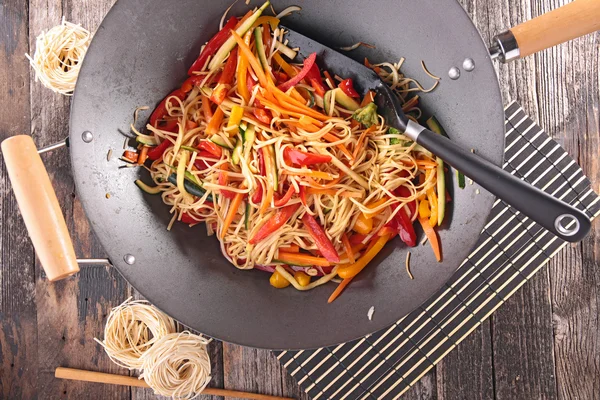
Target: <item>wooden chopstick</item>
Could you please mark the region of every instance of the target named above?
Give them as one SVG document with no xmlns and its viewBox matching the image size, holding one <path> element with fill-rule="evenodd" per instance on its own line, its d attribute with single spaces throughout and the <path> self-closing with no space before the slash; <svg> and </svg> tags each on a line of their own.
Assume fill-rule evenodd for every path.
<svg viewBox="0 0 600 400">
<path fill-rule="evenodd" d="M 55 378 L 90 382 L 140 387 L 149 388 L 149 386 L 144 380 L 134 377 L 91 371 L 76 369 L 61 367 L 55 369 Z M 218 396 L 224 396 L 257 400 L 294 400 L 290 398 L 258 394 L 240 391 L 215 388 L 205 388 L 202 392 L 202 394 Z"/>
</svg>

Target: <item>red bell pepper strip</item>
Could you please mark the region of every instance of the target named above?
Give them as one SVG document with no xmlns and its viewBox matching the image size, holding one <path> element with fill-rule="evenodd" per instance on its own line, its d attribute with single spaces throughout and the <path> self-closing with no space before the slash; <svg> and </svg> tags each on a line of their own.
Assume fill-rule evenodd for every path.
<svg viewBox="0 0 600 400">
<path fill-rule="evenodd" d="M 157 146 L 149 150 L 147 154 L 147 157 L 152 160 L 156 160 L 160 159 L 166 150 L 172 143 L 169 139 L 165 139 Z"/>
<path fill-rule="evenodd" d="M 316 63 L 314 63 L 312 68 L 308 72 L 305 78 L 308 82 L 315 90 L 319 96 L 323 97 L 326 91 L 323 81 Z"/>
<path fill-rule="evenodd" d="M 302 69 L 297 75 L 286 82 L 278 86 L 279 89 L 284 92 L 293 87 L 305 78 L 306 76 L 315 64 L 316 58 L 316 53 L 312 53 L 309 57 L 304 60 Z"/>
<path fill-rule="evenodd" d="M 221 186 L 227 186 L 227 171 L 220 171 L 218 175 L 218 184 Z M 224 189 L 220 189 L 220 194 L 229 199 L 231 199 L 235 198 L 237 193 Z"/>
<path fill-rule="evenodd" d="M 200 170 L 203 170 L 208 168 L 213 165 L 218 161 L 212 153 L 203 150 L 198 152 L 196 158 L 194 162 L 195 167 Z M 200 159 L 203 158 L 205 159 Z"/>
<path fill-rule="evenodd" d="M 323 229 L 317 221 L 312 215 L 305 213 L 302 219 L 304 226 L 310 234 L 322 255 L 330 262 L 337 263 L 340 261 L 339 255 L 335 248 Z"/>
<path fill-rule="evenodd" d="M 294 193 L 296 193 L 293 185 L 290 185 L 289 189 L 288 190 L 284 196 L 274 201 L 274 206 L 277 207 L 282 207 L 286 205 L 292 197 Z"/>
<path fill-rule="evenodd" d="M 182 85 L 181 89 L 184 93 L 188 93 L 192 90 L 194 86 L 199 86 L 206 79 L 206 75 L 193 75 L 186 79 Z M 206 80 L 205 84 L 208 85 L 214 82 L 218 82 L 221 78 L 223 72 L 219 72 Z"/>
<path fill-rule="evenodd" d="M 189 215 L 190 214 L 183 212 L 185 213 L 182 213 L 180 221 L 187 224 L 195 224 L 200 222 L 200 221 L 195 219 Z"/>
<path fill-rule="evenodd" d="M 403 186 L 401 186 L 396 189 L 393 192 L 395 196 L 406 198 L 411 197 L 412 195 L 409 189 Z M 417 206 L 416 201 L 412 200 L 414 201 L 409 202 L 407 205 L 411 213 L 411 219 L 413 215 L 414 216 L 417 211 Z"/>
<path fill-rule="evenodd" d="M 151 115 L 149 120 L 151 125 L 157 128 L 167 131 L 173 132 L 173 128 L 177 128 L 177 121 L 176 119 L 165 121 L 160 127 L 157 125 L 161 119 L 168 115 L 166 104 L 168 98 L 175 97 L 183 101 L 186 97 L 186 93 L 181 89 L 176 89 L 163 99 L 155 109 Z M 171 103 L 175 102 L 171 98 Z"/>
<path fill-rule="evenodd" d="M 249 241 L 250 244 L 256 244 L 276 231 L 288 221 L 291 217 L 297 210 L 301 204 L 296 203 L 296 204 L 291 205 L 278 209 L 274 216 L 267 221 L 255 234 Z"/>
<path fill-rule="evenodd" d="M 253 112 L 253 115 L 261 122 L 266 125 L 270 125 L 272 118 L 270 115 L 270 113 L 266 110 L 262 108 L 255 108 Z M 257 104 L 257 101 L 255 101 L 255 104 Z"/>
<path fill-rule="evenodd" d="M 380 236 L 386 235 L 391 233 L 392 235 L 399 234 L 401 240 L 409 246 L 412 247 L 416 246 L 416 234 L 412 222 L 403 209 L 397 212 L 393 219 L 386 224 L 378 234 Z"/>
<path fill-rule="evenodd" d="M 357 244 L 362 244 L 365 239 L 368 235 L 358 234 L 353 234 L 353 235 L 349 237 L 349 241 L 352 246 L 359 245 Z"/>
<path fill-rule="evenodd" d="M 260 204 L 260 203 L 262 200 L 263 194 L 263 190 L 262 183 L 259 181 L 257 181 L 257 187 L 253 195 L 252 196 L 252 202 L 255 204 Z"/>
<path fill-rule="evenodd" d="M 307 166 L 322 163 L 326 163 L 331 162 L 332 158 L 328 155 L 323 155 L 310 153 L 295 149 L 290 147 L 286 147 L 284 151 L 284 157 L 287 162 L 301 166 Z"/>
<path fill-rule="evenodd" d="M 197 148 L 203 150 L 207 151 L 209 153 L 218 158 L 221 158 L 222 154 L 222 148 L 217 145 L 211 141 L 209 140 L 203 140 L 198 144 Z"/>
<path fill-rule="evenodd" d="M 258 151 L 258 155 L 259 171 L 261 176 L 266 176 L 266 168 L 265 163 L 264 156 L 262 151 Z"/>
<path fill-rule="evenodd" d="M 283 83 L 289 80 L 289 76 L 286 74 L 280 71 L 272 71 L 274 76 L 275 76 L 277 83 Z"/>
<path fill-rule="evenodd" d="M 299 194 L 301 201 L 304 206 L 307 206 L 306 191 L 304 186 L 300 185 L 299 186 Z"/>
<path fill-rule="evenodd" d="M 231 85 L 233 81 L 236 70 L 238 57 L 237 55 L 238 51 L 236 46 L 230 53 L 229 57 L 226 63 L 220 78 L 216 87 L 213 91 L 210 99 L 215 103 L 220 105 L 224 100 L 227 95 L 228 91 L 231 89 Z"/>
<path fill-rule="evenodd" d="M 356 91 L 353 86 L 353 82 L 351 78 L 349 78 L 340 82 L 338 86 L 344 93 L 350 97 L 354 98 L 358 98 L 360 97 L 358 93 Z"/>
<path fill-rule="evenodd" d="M 208 57 L 214 55 L 217 51 L 225 42 L 229 38 L 231 29 L 234 29 L 238 21 L 236 17 L 231 17 L 228 21 L 218 33 L 210 39 L 202 51 L 200 55 L 192 65 L 188 71 L 188 75 L 192 75 L 193 72 L 202 70 L 207 61 Z"/>
</svg>

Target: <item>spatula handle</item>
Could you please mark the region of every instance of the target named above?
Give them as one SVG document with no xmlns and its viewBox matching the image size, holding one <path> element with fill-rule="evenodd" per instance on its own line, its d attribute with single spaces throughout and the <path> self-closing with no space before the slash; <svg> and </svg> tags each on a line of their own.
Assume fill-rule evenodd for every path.
<svg viewBox="0 0 600 400">
<path fill-rule="evenodd" d="M 31 137 L 26 135 L 18 135 L 4 140 L 1 146 L 4 159 L 18 205 L 36 252 L 49 280 L 54 281 L 62 279 L 79 271 L 73 245 L 62 213 L 57 198 L 46 169 L 38 153 L 35 145 Z"/>
<path fill-rule="evenodd" d="M 513 59 L 524 57 L 575 38 L 600 30 L 600 0 L 575 0 L 570 3 L 530 20 L 522 23 L 499 35 L 495 39 L 501 61 L 509 61 Z"/>
<path fill-rule="evenodd" d="M 473 153 L 464 149 L 444 136 L 435 133 L 416 124 L 411 121 L 406 131 L 411 132 L 422 130 L 413 136 L 418 143 L 441 158 L 453 167 L 472 179 L 482 187 L 506 202 L 563 240 L 570 242 L 578 242 L 586 236 L 590 229 L 591 223 L 588 217 L 581 211 L 514 176 L 495 165 Z"/>
</svg>

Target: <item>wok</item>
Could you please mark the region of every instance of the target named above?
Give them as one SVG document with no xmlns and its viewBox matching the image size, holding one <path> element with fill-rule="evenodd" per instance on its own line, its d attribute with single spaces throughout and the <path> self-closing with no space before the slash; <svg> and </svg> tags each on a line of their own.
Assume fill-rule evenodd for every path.
<svg viewBox="0 0 600 400">
<path fill-rule="evenodd" d="M 152 107 L 182 82 L 201 47 L 218 29 L 220 17 L 230 3 L 190 0 L 165 3 L 158 0 L 118 0 L 99 27 L 82 66 L 72 104 L 69 140 L 75 184 L 90 223 L 110 257 L 110 262 L 152 303 L 188 326 L 218 339 L 249 346 L 276 349 L 302 349 L 330 345 L 354 339 L 384 328 L 416 308 L 448 280 L 476 243 L 495 198 L 487 192 L 476 193 L 475 186 L 458 189 L 455 181 L 449 185 L 454 204 L 439 233 L 445 260 L 438 264 L 429 248 L 424 246 L 411 249 L 411 263 L 416 279 L 411 281 L 403 268 L 407 249 L 399 240 L 393 240 L 337 301 L 329 305 L 325 302 L 334 287 L 326 285 L 309 292 L 273 289 L 262 271 L 238 271 L 223 258 L 216 238 L 207 236 L 202 225 L 191 228 L 177 223 L 171 232 L 165 231 L 170 215 L 160 198 L 145 195 L 133 184 L 143 171 L 121 167 L 116 155 L 107 161 L 109 148 L 119 154 L 123 148 L 123 132 L 128 132 L 134 109 L 145 104 Z M 598 29 L 600 12 L 597 0 L 579 0 L 543 18 L 519 26 L 495 39 L 492 55 L 459 3 L 449 0 L 326 1 L 299 1 L 302 11 L 285 19 L 285 25 L 334 49 L 361 41 L 376 44 L 376 49 L 360 48 L 348 55 L 360 61 L 367 55 L 371 61 L 395 61 L 405 56 L 404 73 L 425 83 L 428 78 L 419 65 L 422 59 L 431 72 L 443 78 L 437 90 L 422 96 L 422 108 L 437 117 L 455 142 L 500 166 L 504 148 L 504 122 L 503 103 L 492 61 L 495 57 L 505 60 L 521 56 Z M 74 253 L 56 198 L 30 137 L 18 142 L 3 142 L 3 151 L 17 198 L 37 252 L 50 280 L 62 279 L 78 270 Z M 242 15 L 247 9 L 243 2 L 236 3 L 229 15 Z M 275 0 L 273 6 L 279 11 L 296 2 Z M 367 312 L 372 305 L 376 310 L 372 321 L 367 320 Z"/>
</svg>

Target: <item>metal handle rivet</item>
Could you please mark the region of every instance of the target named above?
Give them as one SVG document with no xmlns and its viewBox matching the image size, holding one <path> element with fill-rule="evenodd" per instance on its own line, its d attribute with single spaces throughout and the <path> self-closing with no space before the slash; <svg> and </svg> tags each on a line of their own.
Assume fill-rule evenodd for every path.
<svg viewBox="0 0 600 400">
<path fill-rule="evenodd" d="M 89 131 L 84 131 L 82 134 L 82 140 L 86 143 L 90 143 L 93 139 L 93 134 Z"/>
<path fill-rule="evenodd" d="M 135 263 L 135 256 L 134 256 L 131 254 L 127 254 L 124 256 L 124 260 L 127 264 L 132 265 Z"/>
<path fill-rule="evenodd" d="M 474 70 L 475 68 L 475 64 L 474 60 L 470 58 L 466 58 L 463 62 L 463 69 L 468 72 L 470 72 Z"/>
<path fill-rule="evenodd" d="M 450 79 L 455 80 L 459 78 L 460 76 L 460 70 L 456 67 L 451 67 L 448 73 Z"/>
<path fill-rule="evenodd" d="M 556 231 L 565 236 L 571 236 L 575 234 L 579 231 L 580 227 L 580 223 L 578 219 L 572 215 L 568 214 L 562 214 L 556 218 L 555 223 Z"/>
</svg>

